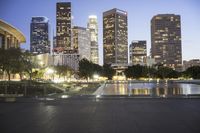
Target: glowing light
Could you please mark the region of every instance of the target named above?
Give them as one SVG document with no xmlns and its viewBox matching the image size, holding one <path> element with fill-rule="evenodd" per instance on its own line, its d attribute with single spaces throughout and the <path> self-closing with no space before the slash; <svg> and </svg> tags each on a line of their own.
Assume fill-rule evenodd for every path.
<svg viewBox="0 0 200 133">
<path fill-rule="evenodd" d="M 96 98 L 100 98 L 102 96 L 100 95 L 96 95 Z"/>
<path fill-rule="evenodd" d="M 44 64 L 43 61 L 41 61 L 38 63 L 42 66 Z"/>
<path fill-rule="evenodd" d="M 68 98 L 70 96 L 66 95 L 62 95 L 61 98 Z"/>
<path fill-rule="evenodd" d="M 94 79 L 98 79 L 99 77 L 100 76 L 96 74 L 94 75 L 93 76 Z"/>
<path fill-rule="evenodd" d="M 50 68 L 48 68 L 46 73 L 49 74 L 53 74 L 54 72 L 54 70 Z"/>
<path fill-rule="evenodd" d="M 90 15 L 89 18 L 92 18 L 97 19 L 97 16 L 95 15 Z"/>
<path fill-rule="evenodd" d="M 53 82 L 55 83 L 59 83 L 64 82 L 64 78 L 56 78 L 58 79 L 54 79 Z"/>
</svg>

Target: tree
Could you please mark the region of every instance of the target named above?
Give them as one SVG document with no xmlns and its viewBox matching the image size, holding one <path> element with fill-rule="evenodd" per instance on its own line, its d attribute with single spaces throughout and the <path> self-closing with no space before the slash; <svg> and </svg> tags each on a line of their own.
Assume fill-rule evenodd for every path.
<svg viewBox="0 0 200 133">
<path fill-rule="evenodd" d="M 157 71 L 157 77 L 162 79 L 169 78 L 178 78 L 179 74 L 179 73 L 171 68 L 167 67 L 159 67 Z"/>
<path fill-rule="evenodd" d="M 29 75 L 29 79 L 32 80 L 32 78 L 33 68 L 37 65 L 33 63 L 32 58 L 32 54 L 27 51 L 23 53 L 23 71 L 27 73 Z"/>
<path fill-rule="evenodd" d="M 190 77 L 194 79 L 200 79 L 200 66 L 194 66 L 190 67 L 186 70 L 186 74 Z"/>
<path fill-rule="evenodd" d="M 18 48 L 10 48 L 8 49 L 1 49 L 0 52 L 1 53 L 0 56 L 0 60 L 1 64 L 0 64 L 2 71 L 7 73 L 8 77 L 9 82 L 10 81 L 10 77 L 11 73 L 15 73 L 19 70 L 16 69 L 20 68 L 20 65 L 19 65 L 21 54 L 22 54 L 20 49 Z"/>
<path fill-rule="evenodd" d="M 109 79 L 110 80 L 111 80 L 115 73 L 115 71 L 111 66 L 110 64 L 104 64 L 103 67 L 103 75 Z"/>
<path fill-rule="evenodd" d="M 103 75 L 103 70 L 102 66 L 101 66 L 97 64 L 91 63 L 93 62 L 86 60 L 88 59 L 83 58 L 85 59 L 82 59 L 79 63 L 79 76 L 86 79 L 90 78 L 94 78 L 92 77 L 96 74 L 101 75 Z"/>
<path fill-rule="evenodd" d="M 142 77 L 147 77 L 148 75 L 148 68 L 145 66 L 140 66 L 139 64 L 137 65 L 129 66 L 125 71 L 125 73 L 126 77 L 130 78 L 134 78 L 138 79 Z"/>
<path fill-rule="evenodd" d="M 93 68 L 92 63 L 86 59 L 85 58 L 83 59 L 79 62 L 79 76 L 84 78 L 87 79 L 91 77 L 92 77 L 93 71 L 92 72 Z"/>
<path fill-rule="evenodd" d="M 5 54 L 5 50 L 1 48 L 0 49 L 0 70 L 2 75 L 4 71 L 4 64 L 5 60 L 4 62 L 5 58 L 4 56 L 5 56 L 4 52 Z"/>
<path fill-rule="evenodd" d="M 148 67 L 148 77 L 153 78 L 157 77 L 156 76 L 157 69 L 156 71 L 156 69 L 152 67 Z"/>
<path fill-rule="evenodd" d="M 54 66 L 54 69 L 57 71 L 55 72 L 59 75 L 59 79 L 61 76 L 64 76 L 65 79 L 65 77 L 69 77 L 73 74 L 73 70 L 68 66 L 61 66 L 57 65 L 59 66 Z"/>
</svg>

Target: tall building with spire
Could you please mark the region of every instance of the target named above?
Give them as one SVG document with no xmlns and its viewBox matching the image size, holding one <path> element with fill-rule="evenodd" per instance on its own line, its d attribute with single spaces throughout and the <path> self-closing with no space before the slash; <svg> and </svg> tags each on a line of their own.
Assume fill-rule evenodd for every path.
<svg viewBox="0 0 200 133">
<path fill-rule="evenodd" d="M 57 2 L 56 11 L 56 45 L 57 47 L 61 47 L 66 50 L 72 49 L 71 48 L 71 3 L 69 2 L 59 2 L 58 4 Z"/>
<path fill-rule="evenodd" d="M 128 38 L 127 33 L 128 35 L 127 28 L 127 12 L 125 11 L 114 8 L 115 9 L 112 9 L 103 13 L 103 55 L 104 63 L 109 64 L 116 65 L 123 64 L 127 64 L 128 62 Z"/>
<path fill-rule="evenodd" d="M 154 59 L 155 59 L 156 63 L 161 64 L 164 66 L 172 68 L 178 71 L 181 71 L 182 67 L 182 55 L 181 36 L 181 19 L 180 15 L 170 14 L 161 14 L 154 16 L 151 21 L 151 54 Z"/>
</svg>

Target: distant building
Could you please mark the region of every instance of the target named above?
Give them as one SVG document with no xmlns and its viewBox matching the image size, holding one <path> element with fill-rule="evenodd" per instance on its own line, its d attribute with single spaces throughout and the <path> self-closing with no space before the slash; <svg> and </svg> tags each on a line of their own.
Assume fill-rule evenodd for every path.
<svg viewBox="0 0 200 133">
<path fill-rule="evenodd" d="M 58 47 L 62 47 L 67 50 L 71 49 L 71 3 L 69 2 L 59 2 L 58 4 L 57 2 L 56 11 L 56 43 L 57 41 L 56 46 Z"/>
<path fill-rule="evenodd" d="M 193 60 L 185 61 L 184 59 L 183 64 L 183 70 L 185 70 L 189 68 L 189 67 L 196 66 L 200 66 L 200 59 L 191 59 Z"/>
<path fill-rule="evenodd" d="M 155 59 L 150 57 L 151 56 L 147 56 L 146 61 L 146 65 L 150 67 L 152 67 L 156 64 Z"/>
<path fill-rule="evenodd" d="M 103 13 L 103 52 L 103 57 L 104 63 L 109 64 L 116 65 L 114 64 L 120 65 L 118 64 L 123 65 L 128 64 L 128 40 L 127 33 L 128 35 L 127 28 L 127 12 L 114 8 L 114 9 L 107 11 Z"/>
<path fill-rule="evenodd" d="M 132 41 L 132 42 L 129 47 L 130 60 L 130 64 L 135 65 L 139 64 L 140 65 L 146 65 L 147 53 L 146 41 Z"/>
<path fill-rule="evenodd" d="M 56 46 L 56 36 L 53 36 L 53 49 L 56 48 L 57 44 Z"/>
<path fill-rule="evenodd" d="M 20 44 L 27 42 L 26 41 L 25 37 L 18 29 L 4 21 L 0 19 L 0 48 L 7 49 L 12 47 L 17 48 L 21 47 L 20 46 Z"/>
<path fill-rule="evenodd" d="M 52 62 L 54 66 L 59 66 L 57 65 L 63 66 L 67 66 L 76 71 L 78 71 L 79 67 L 79 54 L 76 53 L 72 54 L 71 54 L 55 53 L 52 57 L 53 62 Z"/>
<path fill-rule="evenodd" d="M 50 49 L 49 34 L 49 20 L 45 17 L 32 17 L 31 23 L 30 26 L 30 52 L 32 53 L 39 54 L 50 53 Z"/>
<path fill-rule="evenodd" d="M 73 54 L 69 53 L 71 54 L 57 53 L 53 53 L 52 55 L 48 53 L 44 53 L 46 54 L 40 54 L 34 55 L 32 56 L 32 60 L 34 63 L 36 68 L 42 68 L 50 66 L 67 66 L 71 68 L 73 70 L 78 71 L 79 65 L 79 55 L 75 53 Z"/>
<path fill-rule="evenodd" d="M 163 64 L 163 66 L 166 66 L 172 68 L 176 70 L 181 71 L 182 67 L 182 59 L 181 32 L 181 20 L 180 15 L 168 14 L 161 14 L 154 16 L 151 21 L 151 54 L 152 58 L 154 58 L 157 64 L 158 63 Z"/>
<path fill-rule="evenodd" d="M 80 59 L 86 58 L 86 59 L 90 61 L 91 59 L 91 48 L 90 50 L 91 46 L 90 35 L 90 31 L 87 29 L 82 27 L 74 26 L 72 29 L 72 37 L 73 43 L 72 48 L 75 52 L 76 50 L 79 55 L 80 55 Z"/>
<path fill-rule="evenodd" d="M 49 53 L 46 53 L 42 54 L 36 54 L 32 56 L 32 61 L 35 65 L 36 68 L 41 68 L 51 66 L 53 64 L 53 60 L 51 59 L 53 59 L 51 55 Z"/>
<path fill-rule="evenodd" d="M 99 60 L 98 47 L 98 27 L 97 20 L 97 16 L 93 15 L 91 15 L 90 14 L 88 23 L 87 28 L 88 28 L 90 32 L 91 48 L 91 61 L 96 64 L 99 64 Z"/>
</svg>

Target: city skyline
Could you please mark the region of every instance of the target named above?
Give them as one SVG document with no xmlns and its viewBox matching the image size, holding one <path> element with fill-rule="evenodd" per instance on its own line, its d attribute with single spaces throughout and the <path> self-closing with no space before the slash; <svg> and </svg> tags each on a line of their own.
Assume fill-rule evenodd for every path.
<svg viewBox="0 0 200 133">
<path fill-rule="evenodd" d="M 103 12 L 109 10 L 113 8 L 117 8 L 128 11 L 128 44 L 130 44 L 132 40 L 147 40 L 147 53 L 149 56 L 151 45 L 150 22 L 152 17 L 158 14 L 177 14 L 181 16 L 182 36 L 182 46 L 183 60 L 187 60 L 200 57 L 198 50 L 200 47 L 200 41 L 198 40 L 198 36 L 200 33 L 200 27 L 197 23 L 200 21 L 200 17 L 198 14 L 200 10 L 198 7 L 200 4 L 199 0 L 194 0 L 190 1 L 186 0 L 176 0 L 174 1 L 170 0 L 166 2 L 162 1 L 149 1 L 145 0 L 139 1 L 128 1 L 127 0 L 125 4 L 122 0 L 117 1 L 111 0 L 108 2 L 104 0 L 102 1 L 97 1 L 85 0 L 87 1 L 74 0 L 62 1 L 64 0 L 46 1 L 48 0 L 41 1 L 37 0 L 28 2 L 24 0 L 12 1 L 13 0 L 0 1 L 0 18 L 4 20 L 17 27 L 26 36 L 27 42 L 21 47 L 24 48 L 29 49 L 30 45 L 30 40 L 29 36 L 30 32 L 29 26 L 31 18 L 34 16 L 45 16 L 50 19 L 49 23 L 51 24 L 51 42 L 52 44 L 53 29 L 55 35 L 56 27 L 56 2 L 71 2 L 72 6 L 72 13 L 73 19 L 72 24 L 84 27 L 88 27 L 87 26 L 88 15 L 97 15 L 99 28 L 99 40 L 100 60 L 100 64 L 102 64 L 103 56 L 103 34 L 102 36 L 103 30 L 103 24 L 102 18 Z M 27 6 L 28 3 L 32 6 Z"/>
</svg>

